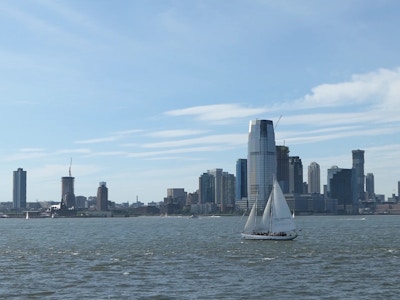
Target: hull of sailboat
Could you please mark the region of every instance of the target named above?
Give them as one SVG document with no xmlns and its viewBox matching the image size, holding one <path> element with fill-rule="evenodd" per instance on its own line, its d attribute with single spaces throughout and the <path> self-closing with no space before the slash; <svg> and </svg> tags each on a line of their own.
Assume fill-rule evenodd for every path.
<svg viewBox="0 0 400 300">
<path fill-rule="evenodd" d="M 292 240 L 296 238 L 298 236 L 297 233 L 288 233 L 288 234 L 284 236 L 278 235 L 266 235 L 254 234 L 250 234 L 242 233 L 242 238 L 248 240 L 270 240 L 279 241 Z"/>
</svg>

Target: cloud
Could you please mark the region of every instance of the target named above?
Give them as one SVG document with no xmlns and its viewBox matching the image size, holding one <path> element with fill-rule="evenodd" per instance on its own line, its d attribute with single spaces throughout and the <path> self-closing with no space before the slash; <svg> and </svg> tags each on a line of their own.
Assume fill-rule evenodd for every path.
<svg viewBox="0 0 400 300">
<path fill-rule="evenodd" d="M 191 145 L 217 144 L 233 146 L 231 145 L 244 145 L 247 141 L 247 134 L 222 134 L 220 135 L 213 135 L 196 138 L 172 141 L 149 143 L 143 145 L 144 148 L 164 148 L 183 147 Z"/>
<path fill-rule="evenodd" d="M 193 147 L 183 148 L 176 148 L 167 150 L 157 151 L 152 151 L 138 152 L 130 153 L 129 152 L 128 157 L 142 158 L 149 157 L 155 157 L 159 158 L 164 155 L 177 154 L 191 153 L 200 152 L 215 152 L 222 151 L 226 150 L 231 148 L 230 147 L 222 145 L 214 145 L 212 146 Z M 193 159 L 198 160 L 198 156 Z"/>
<path fill-rule="evenodd" d="M 332 84 L 322 84 L 313 88 L 310 94 L 305 95 L 304 97 L 297 101 L 296 105 L 300 105 L 303 109 L 306 108 L 347 106 L 363 104 L 376 105 L 376 107 L 383 109 L 397 108 L 400 94 L 400 67 L 392 70 L 386 69 L 380 69 L 376 71 L 363 74 L 353 75 L 350 81 Z"/>
<path fill-rule="evenodd" d="M 204 130 L 197 130 L 184 129 L 180 130 L 167 130 L 152 132 L 147 135 L 153 137 L 166 138 L 181 137 L 185 136 L 196 135 L 201 134 L 207 132 Z"/>
<path fill-rule="evenodd" d="M 216 104 L 212 105 L 198 106 L 175 110 L 172 110 L 165 112 L 166 115 L 171 116 L 194 116 L 198 120 L 202 121 L 221 122 L 225 122 L 233 119 L 246 118 L 266 113 L 268 111 L 265 107 L 255 108 L 251 108 L 238 104 Z"/>
<path fill-rule="evenodd" d="M 76 144 L 94 144 L 99 143 L 112 142 L 120 139 L 122 137 L 119 135 L 115 135 L 117 136 L 112 136 L 106 137 L 96 138 L 84 140 L 80 140 L 73 142 Z"/>
<path fill-rule="evenodd" d="M 105 137 L 95 138 L 84 140 L 80 140 L 73 142 L 76 144 L 93 144 L 102 143 L 113 142 L 121 139 L 134 133 L 142 132 L 142 130 L 138 130 L 134 129 L 135 130 L 130 130 L 118 131 L 113 133 L 109 136 Z"/>
</svg>

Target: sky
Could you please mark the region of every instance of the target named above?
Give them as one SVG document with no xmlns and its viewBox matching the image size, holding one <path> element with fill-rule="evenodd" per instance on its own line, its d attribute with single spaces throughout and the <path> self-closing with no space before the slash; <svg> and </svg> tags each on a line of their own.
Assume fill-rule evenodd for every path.
<svg viewBox="0 0 400 300">
<path fill-rule="evenodd" d="M 275 125 L 276 144 L 289 146 L 290 155 L 301 157 L 306 182 L 308 165 L 315 160 L 321 167 L 321 185 L 326 184 L 327 169 L 335 165 L 344 168 L 352 168 L 352 150 L 361 149 L 365 151 L 365 173 L 374 173 L 375 192 L 388 197 L 397 192 L 397 184 L 400 178 L 400 41 L 398 37 L 400 2 L 396 0 L 346 0 L 330 1 L 308 0 L 226 0 L 218 1 L 154 0 L 120 1 L 90 0 L 84 1 L 30 0 L 22 1 L 2 0 L 0 4 L 0 202 L 12 201 L 13 171 L 22 168 L 27 171 L 27 202 L 59 201 L 61 197 L 61 177 L 67 176 L 72 158 L 71 172 L 75 179 L 75 195 L 95 196 L 100 182 L 105 181 L 109 190 L 109 200 L 119 203 L 140 201 L 144 203 L 163 201 L 169 188 L 184 188 L 188 193 L 197 191 L 199 175 L 217 167 L 235 175 L 236 159 L 247 157 L 247 139 L 250 119 L 271 119 Z"/>
</svg>

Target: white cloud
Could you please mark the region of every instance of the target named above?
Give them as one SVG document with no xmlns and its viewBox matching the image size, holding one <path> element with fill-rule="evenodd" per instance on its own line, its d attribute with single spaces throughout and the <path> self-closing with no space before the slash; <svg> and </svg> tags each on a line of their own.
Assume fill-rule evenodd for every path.
<svg viewBox="0 0 400 300">
<path fill-rule="evenodd" d="M 166 138 L 170 138 L 188 136 L 193 135 L 197 135 L 207 132 L 203 130 L 197 130 L 183 129 L 181 130 L 167 130 L 152 132 L 147 135 L 153 137 Z"/>
<path fill-rule="evenodd" d="M 244 145 L 247 141 L 247 134 L 224 134 L 222 135 L 213 135 L 196 138 L 172 141 L 149 143 L 143 145 L 144 148 L 160 148 L 179 147 L 183 147 L 191 145 L 217 144 L 233 146 L 231 145 Z"/>
<path fill-rule="evenodd" d="M 400 68 L 391 70 L 387 69 L 380 69 L 376 71 L 364 74 L 353 75 L 350 81 L 332 84 L 322 84 L 313 88 L 311 94 L 307 94 L 301 99 L 297 101 L 297 105 L 301 105 L 304 108 L 329 107 L 340 106 L 348 106 L 360 104 L 373 104 L 382 109 L 397 108 L 398 101 L 400 94 Z"/>
<path fill-rule="evenodd" d="M 258 108 L 251 108 L 238 104 L 216 104 L 212 105 L 198 106 L 175 110 L 165 112 L 166 115 L 173 116 L 194 116 L 196 119 L 201 121 L 224 122 L 228 121 L 232 119 L 244 118 L 248 118 L 262 114 L 266 113 L 268 110 L 262 107 Z"/>
</svg>

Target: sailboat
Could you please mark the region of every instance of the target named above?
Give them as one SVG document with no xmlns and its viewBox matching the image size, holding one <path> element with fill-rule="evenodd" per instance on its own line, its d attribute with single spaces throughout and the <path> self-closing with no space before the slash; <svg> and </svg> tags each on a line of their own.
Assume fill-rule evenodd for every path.
<svg viewBox="0 0 400 300">
<path fill-rule="evenodd" d="M 27 210 L 26 214 L 25 219 L 29 219 L 29 212 Z"/>
<path fill-rule="evenodd" d="M 279 184 L 274 177 L 273 182 L 273 188 L 270 195 L 261 220 L 257 216 L 257 200 L 253 205 L 241 236 L 245 239 L 254 240 L 291 240 L 297 237 L 296 225 L 293 217 L 287 203 Z"/>
</svg>

